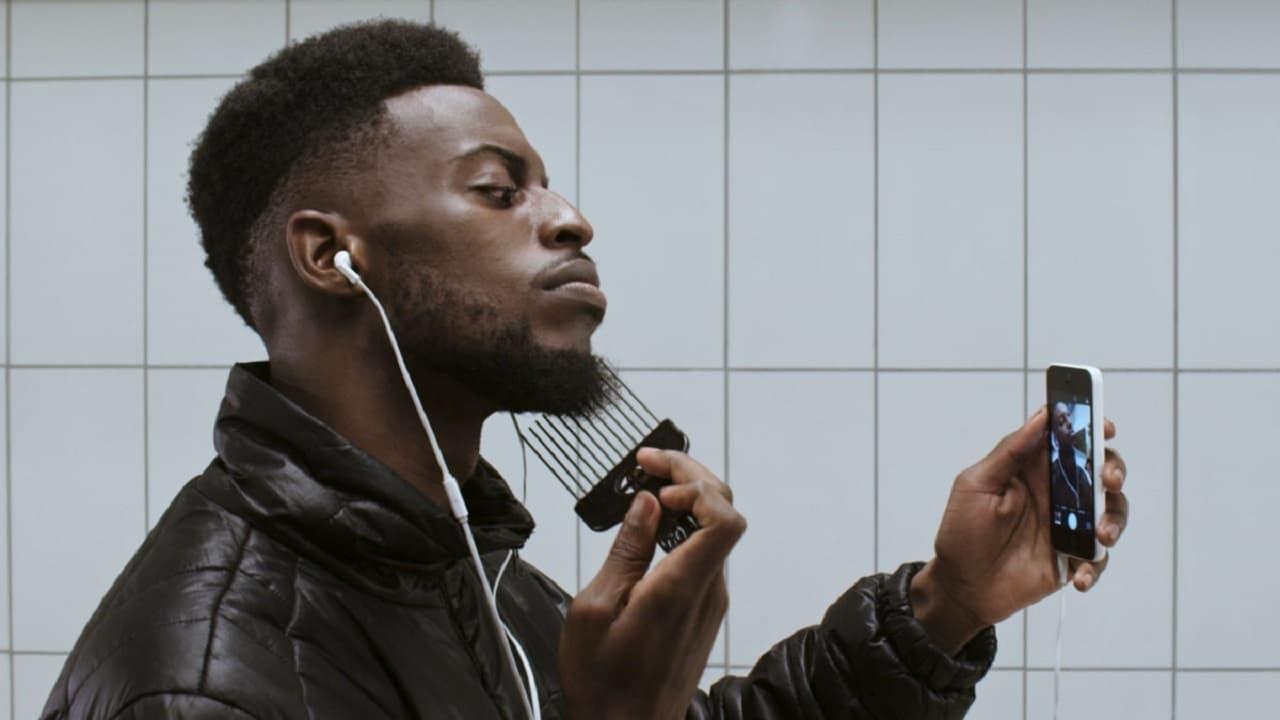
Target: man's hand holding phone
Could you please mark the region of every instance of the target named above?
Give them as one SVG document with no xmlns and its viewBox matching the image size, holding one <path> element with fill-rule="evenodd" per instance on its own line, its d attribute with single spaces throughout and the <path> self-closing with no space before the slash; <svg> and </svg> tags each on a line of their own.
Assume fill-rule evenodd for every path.
<svg viewBox="0 0 1280 720">
<path fill-rule="evenodd" d="M 1000 441 L 984 459 L 960 473 L 954 482 L 935 542 L 935 557 L 915 577 L 911 589 L 914 612 L 939 648 L 953 654 L 979 632 L 1060 589 L 1058 555 L 1051 543 L 1049 523 L 1049 449 L 1047 409 L 1041 408 L 1025 425 Z M 1108 448 L 1101 478 L 1105 493 L 1105 511 L 1095 530 L 1102 546 L 1113 547 L 1125 529 L 1129 507 L 1123 489 L 1127 468 L 1118 453 Z M 1071 559 L 1069 579 L 1080 592 L 1092 588 L 1107 565 L 1107 557 L 1095 562 Z M 1104 434 L 1108 440 L 1115 436 L 1115 426 L 1107 420 Z"/>
<path fill-rule="evenodd" d="M 648 474 L 673 480 L 660 491 L 661 504 L 670 511 L 690 512 L 702 527 L 650 570 L 656 544 L 661 508 L 650 492 L 638 492 L 600 572 L 573 600 L 560 641 L 560 675 L 570 718 L 684 718 L 728 605 L 723 562 L 745 530 L 747 521 L 733 508 L 730 489 L 709 470 L 682 452 L 647 448 L 638 452 L 637 461 Z"/>
</svg>

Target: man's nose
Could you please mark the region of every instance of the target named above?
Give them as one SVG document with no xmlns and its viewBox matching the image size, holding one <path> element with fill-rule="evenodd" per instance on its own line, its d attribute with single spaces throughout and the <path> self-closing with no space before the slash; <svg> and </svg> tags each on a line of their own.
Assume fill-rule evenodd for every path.
<svg viewBox="0 0 1280 720">
<path fill-rule="evenodd" d="M 584 247 L 590 243 L 595 235 L 591 225 L 578 209 L 564 197 L 550 190 L 545 190 L 541 194 L 539 212 L 540 216 L 538 232 L 540 241 L 548 247 L 571 244 Z"/>
</svg>

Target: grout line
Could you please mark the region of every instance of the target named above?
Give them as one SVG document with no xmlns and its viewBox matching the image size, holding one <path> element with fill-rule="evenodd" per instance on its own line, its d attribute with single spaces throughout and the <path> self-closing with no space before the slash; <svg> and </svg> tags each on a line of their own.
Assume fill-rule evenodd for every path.
<svg viewBox="0 0 1280 720">
<path fill-rule="evenodd" d="M 1022 242 L 1023 261 L 1022 274 L 1023 358 L 1022 381 L 1023 401 L 1018 417 L 1023 417 L 1030 404 L 1028 384 L 1029 380 L 1029 182 L 1028 174 L 1029 156 L 1028 41 L 1028 0 L 1021 0 L 1021 46 L 1022 71 L 1021 75 L 1022 105 Z M 1028 691 L 1029 639 L 1030 632 L 1028 611 L 1024 608 L 1021 612 L 1022 618 L 1022 718 L 1027 720 L 1029 714 Z"/>
<path fill-rule="evenodd" d="M 736 68 L 728 71 L 712 69 L 589 69 L 580 70 L 560 69 L 510 69 L 486 71 L 485 77 L 518 76 L 618 76 L 685 75 L 718 76 L 726 72 L 730 75 L 919 75 L 939 74 L 950 75 L 1017 75 L 1025 72 L 1020 68 L 879 68 Z M 1238 68 L 1080 68 L 1026 68 L 1025 73 L 1032 75 L 1108 75 L 1157 74 L 1238 75 L 1280 75 L 1280 68 L 1242 67 Z M 144 79 L 138 74 L 105 74 L 101 75 L 23 76 L 10 78 L 13 83 L 38 82 L 128 80 Z M 151 80 L 206 79 L 239 79 L 247 76 L 242 73 L 174 73 L 149 75 Z"/>
<path fill-rule="evenodd" d="M 4 221 L 5 249 L 5 370 L 5 484 L 6 548 L 7 646 L 12 649 L 14 642 L 13 543 L 12 439 L 11 382 L 12 274 L 12 258 L 11 254 L 12 176 L 11 170 L 12 80 L 5 81 L 4 173 L 5 216 Z M 6 25 L 5 71 L 6 79 L 11 74 L 12 60 L 12 0 L 5 0 Z M 9 716 L 16 717 L 16 697 L 17 693 L 15 663 L 11 655 L 8 670 L 9 698 Z"/>
<path fill-rule="evenodd" d="M 142 441 L 144 475 L 143 490 L 143 509 L 144 539 L 150 528 L 150 492 L 149 439 L 149 372 L 147 368 L 149 357 L 149 220 L 148 212 L 149 200 L 149 82 L 145 78 L 142 83 L 143 95 L 142 143 L 142 269 L 143 273 L 142 294 L 142 348 L 143 352 L 142 393 L 143 434 Z M 150 0 L 145 0 L 143 22 L 144 78 L 149 74 L 149 20 Z"/>
<path fill-rule="evenodd" d="M 722 199 L 723 208 L 722 225 L 722 358 L 723 446 L 722 450 L 724 481 L 729 484 L 730 459 L 729 454 L 730 424 L 729 368 L 730 360 L 730 233 L 730 122 L 730 5 L 728 0 L 722 0 L 722 56 L 723 97 L 722 120 L 722 156 L 723 172 Z M 726 668 L 731 661 L 730 630 L 730 616 L 727 609 L 722 619 L 723 637 L 723 660 Z M 727 587 L 730 578 L 731 559 L 726 557 L 724 564 L 724 581 Z"/>
<path fill-rule="evenodd" d="M 880 257 L 880 138 L 879 131 L 880 111 L 879 107 L 880 87 L 880 73 L 872 73 L 873 130 L 873 207 L 872 211 L 873 233 L 873 335 L 872 371 L 873 451 L 873 572 L 880 573 L 880 435 L 879 431 L 880 409 L 880 326 L 879 283 Z M 873 68 L 879 69 L 878 0 L 873 0 L 871 8 L 872 16 L 872 32 Z"/>
<path fill-rule="evenodd" d="M 1171 587 L 1171 671 L 1170 675 L 1171 717 L 1177 719 L 1178 638 L 1178 605 L 1179 467 L 1178 463 L 1179 425 L 1178 414 L 1180 410 L 1179 351 L 1179 242 L 1180 238 L 1179 223 L 1179 98 L 1177 25 L 1177 0 L 1171 0 L 1171 65 L 1175 72 L 1171 73 L 1172 147 L 1172 204 L 1173 329 L 1172 418 L 1172 513 L 1171 552 L 1172 558 Z"/>
</svg>

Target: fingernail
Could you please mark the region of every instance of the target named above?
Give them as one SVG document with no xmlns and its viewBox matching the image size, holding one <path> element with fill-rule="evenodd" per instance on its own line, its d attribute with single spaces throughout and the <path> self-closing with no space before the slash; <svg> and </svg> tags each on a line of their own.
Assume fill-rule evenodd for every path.
<svg viewBox="0 0 1280 720">
<path fill-rule="evenodd" d="M 1120 529 L 1118 524 L 1112 523 L 1108 525 L 1107 531 L 1112 541 L 1115 541 L 1120 533 Z"/>
</svg>

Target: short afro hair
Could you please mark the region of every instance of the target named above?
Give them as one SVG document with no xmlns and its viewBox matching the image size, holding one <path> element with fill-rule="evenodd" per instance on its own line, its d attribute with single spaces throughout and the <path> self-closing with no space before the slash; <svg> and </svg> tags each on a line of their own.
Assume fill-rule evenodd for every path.
<svg viewBox="0 0 1280 720">
<path fill-rule="evenodd" d="M 190 161 L 187 203 L 199 229 L 207 263 L 223 295 L 250 327 L 254 327 L 252 261 L 258 235 L 278 232 L 279 215 L 291 190 L 302 184 L 325 181 L 321 168 L 357 165 L 367 152 L 385 118 L 385 100 L 408 90 L 428 85 L 459 85 L 484 89 L 478 53 L 452 32 L 432 25 L 395 20 L 380 20 L 342 26 L 285 48 L 261 63 L 223 97 L 196 143 Z"/>
</svg>

